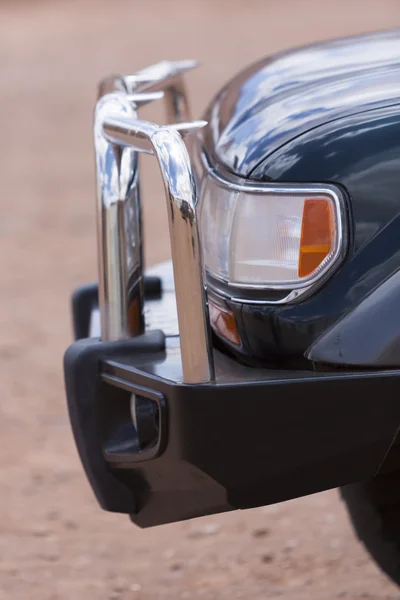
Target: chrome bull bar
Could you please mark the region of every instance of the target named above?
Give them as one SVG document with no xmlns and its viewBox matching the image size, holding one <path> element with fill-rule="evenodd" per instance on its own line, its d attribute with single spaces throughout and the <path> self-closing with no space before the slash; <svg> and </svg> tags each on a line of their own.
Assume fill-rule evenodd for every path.
<svg viewBox="0 0 400 600">
<path fill-rule="evenodd" d="M 102 341 L 114 341 L 132 337 L 143 331 L 143 319 L 133 319 L 132 279 L 134 280 L 136 309 L 143 315 L 142 257 L 140 219 L 140 183 L 138 153 L 143 152 L 157 157 L 166 196 L 178 318 L 183 378 L 185 384 L 205 383 L 215 379 L 206 293 L 203 277 L 202 254 L 197 221 L 197 192 L 189 155 L 182 136 L 205 125 L 205 121 L 189 121 L 189 110 L 182 75 L 196 64 L 192 61 L 169 62 L 165 61 L 131 76 L 108 78 L 101 83 L 95 112 L 94 129 L 96 159 L 99 284 L 99 303 Z M 137 118 L 137 112 L 140 106 L 165 96 L 167 108 L 167 117 L 174 119 L 174 123 L 163 127 Z"/>
</svg>

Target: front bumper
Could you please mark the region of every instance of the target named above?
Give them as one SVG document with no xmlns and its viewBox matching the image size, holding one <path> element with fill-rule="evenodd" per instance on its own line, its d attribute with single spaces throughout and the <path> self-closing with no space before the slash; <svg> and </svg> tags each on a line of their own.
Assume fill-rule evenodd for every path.
<svg viewBox="0 0 400 600">
<path fill-rule="evenodd" d="M 183 382 L 179 338 L 173 310 L 174 302 L 173 282 L 167 265 L 162 265 L 159 281 L 156 269 L 145 281 L 148 330 L 144 335 L 124 341 L 103 342 L 94 337 L 77 340 L 68 350 L 65 357 L 65 373 L 69 412 L 77 446 L 87 475 L 99 502 L 104 509 L 130 514 L 133 521 L 143 527 L 224 511 L 248 508 L 281 501 L 372 477 L 376 474 L 395 437 L 400 418 L 400 372 L 321 372 L 257 369 L 244 366 L 214 349 L 215 382 L 190 386 Z M 132 392 L 150 399 L 156 404 L 158 413 L 158 438 L 146 449 L 139 448 L 130 410 Z M 80 289 L 74 296 L 74 320 L 76 332 L 82 323 L 91 324 L 93 336 L 97 322 L 97 288 L 92 286 Z M 165 330 L 149 329 L 152 323 Z"/>
<path fill-rule="evenodd" d="M 395 435 L 400 421 L 400 371 L 356 371 L 322 372 L 246 367 L 212 347 L 198 224 L 196 183 L 187 149 L 178 131 L 184 133 L 203 123 L 181 123 L 189 118 L 181 74 L 194 63 L 163 63 L 130 77 L 105 79 L 95 114 L 95 135 L 98 199 L 99 285 L 88 285 L 74 293 L 73 301 L 75 341 L 65 353 L 65 381 L 71 422 L 80 457 L 97 499 L 104 509 L 130 514 L 133 521 L 144 527 L 213 513 L 268 504 L 373 477 L 381 468 L 386 455 L 392 457 L 384 468 L 397 468 Z M 139 172 L 137 153 L 143 151 L 156 156 L 165 188 L 173 265 L 162 265 L 142 278 L 141 263 Z M 164 127 L 136 119 L 137 107 L 158 97 L 160 87 L 166 93 L 168 113 L 179 123 Z"/>
</svg>

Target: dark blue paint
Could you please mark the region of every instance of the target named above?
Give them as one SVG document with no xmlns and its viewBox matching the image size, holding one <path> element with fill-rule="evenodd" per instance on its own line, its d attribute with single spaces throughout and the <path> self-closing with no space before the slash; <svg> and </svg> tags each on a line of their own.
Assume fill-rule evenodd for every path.
<svg viewBox="0 0 400 600">
<path fill-rule="evenodd" d="M 302 357 L 318 337 L 400 268 L 400 32 L 388 32 L 325 43 L 283 54 L 252 67 L 228 84 L 217 98 L 207 115 L 210 125 L 204 133 L 204 147 L 214 166 L 228 169 L 247 179 L 280 182 L 330 182 L 344 188 L 349 208 L 350 244 L 344 264 L 317 292 L 297 303 L 286 305 L 243 305 L 231 303 L 240 329 L 246 340 L 242 354 L 261 361 Z"/>
</svg>

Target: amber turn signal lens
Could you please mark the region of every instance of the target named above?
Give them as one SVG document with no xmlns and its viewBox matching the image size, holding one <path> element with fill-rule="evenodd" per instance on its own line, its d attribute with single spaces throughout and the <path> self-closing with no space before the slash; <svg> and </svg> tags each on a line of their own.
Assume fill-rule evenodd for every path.
<svg viewBox="0 0 400 600">
<path fill-rule="evenodd" d="M 220 306 L 209 300 L 209 309 L 211 326 L 219 336 L 236 345 L 240 345 L 241 341 L 237 328 L 236 320 L 232 312 L 228 309 Z"/>
<path fill-rule="evenodd" d="M 329 255 L 334 246 L 335 227 L 333 211 L 331 204 L 327 199 L 319 198 L 314 199 L 306 199 L 304 203 L 300 244 L 300 251 L 298 271 L 299 277 L 305 277 L 311 275 Z"/>
</svg>

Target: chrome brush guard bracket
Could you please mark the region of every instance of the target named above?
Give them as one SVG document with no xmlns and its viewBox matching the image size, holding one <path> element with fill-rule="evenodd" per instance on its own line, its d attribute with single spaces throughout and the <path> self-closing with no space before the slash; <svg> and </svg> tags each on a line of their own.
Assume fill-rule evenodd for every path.
<svg viewBox="0 0 400 600">
<path fill-rule="evenodd" d="M 78 450 L 87 475 L 102 508 L 130 514 L 133 521 L 144 527 L 212 513 L 281 501 L 373 476 L 383 459 L 400 416 L 400 406 L 397 400 L 399 377 L 395 372 L 341 373 L 247 368 L 212 347 L 196 210 L 196 186 L 183 135 L 205 124 L 191 121 L 182 75 L 196 64 L 191 61 L 161 62 L 132 76 L 108 78 L 101 83 L 95 113 L 94 131 L 96 156 L 99 283 L 78 288 L 72 299 L 75 341 L 66 352 L 64 363 L 66 388 L 70 417 Z M 151 153 L 158 161 L 167 202 L 172 261 L 143 273 L 139 173 L 139 152 Z M 140 106 L 164 97 L 170 126 L 160 126 L 138 119 Z"/>
</svg>

